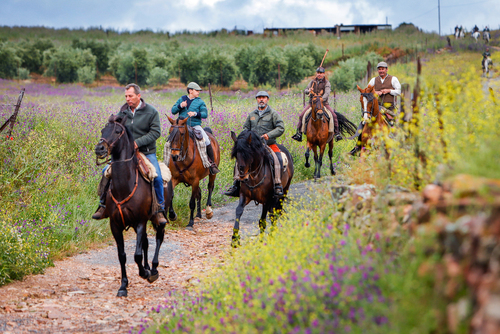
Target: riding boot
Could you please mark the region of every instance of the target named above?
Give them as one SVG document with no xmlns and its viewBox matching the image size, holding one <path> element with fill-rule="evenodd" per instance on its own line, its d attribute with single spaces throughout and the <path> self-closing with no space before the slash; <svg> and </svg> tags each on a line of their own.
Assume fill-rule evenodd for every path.
<svg viewBox="0 0 500 334">
<path fill-rule="evenodd" d="M 334 136 L 336 142 L 343 140 L 343 138 L 339 132 L 337 132 Z"/>
<path fill-rule="evenodd" d="M 240 181 L 236 180 L 235 180 L 233 184 L 224 194 L 225 195 L 233 197 L 239 197 L 240 189 Z"/>
<path fill-rule="evenodd" d="M 155 213 L 151 219 L 152 222 L 156 225 L 161 225 L 165 226 L 166 225 L 168 221 L 167 221 L 164 209 L 163 208 L 161 209 Z"/>
<path fill-rule="evenodd" d="M 98 220 L 103 219 L 108 217 L 105 213 L 105 208 L 106 208 L 105 204 L 106 198 L 110 183 L 110 179 L 106 178 L 107 177 L 102 176 L 98 189 L 98 192 L 100 197 L 100 201 L 99 206 L 95 213 L 92 215 L 92 219 Z"/>
<path fill-rule="evenodd" d="M 220 171 L 215 163 L 214 155 L 214 151 L 213 150 L 212 145 L 210 145 L 206 147 L 208 157 L 209 157 L 211 164 L 211 165 L 209 168 L 210 174 L 213 175 L 214 175 L 220 172 Z"/>
<path fill-rule="evenodd" d="M 276 183 L 274 186 L 274 191 L 275 197 L 279 197 L 278 198 L 284 197 L 284 193 L 282 185 L 280 183 Z"/>
<path fill-rule="evenodd" d="M 291 138 L 299 142 L 302 142 L 302 133 L 300 129 L 301 128 L 298 128 L 296 134 L 294 134 Z"/>
</svg>

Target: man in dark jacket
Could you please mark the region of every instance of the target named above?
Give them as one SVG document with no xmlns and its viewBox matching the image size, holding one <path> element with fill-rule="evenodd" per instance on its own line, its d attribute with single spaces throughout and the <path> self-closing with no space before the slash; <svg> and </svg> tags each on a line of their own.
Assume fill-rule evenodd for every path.
<svg viewBox="0 0 500 334">
<path fill-rule="evenodd" d="M 159 223 L 163 224 L 167 223 L 164 212 L 164 196 L 163 181 L 160 169 L 156 155 L 156 140 L 161 136 L 161 131 L 159 114 L 154 107 L 144 102 L 140 93 L 140 87 L 135 84 L 130 84 L 125 87 L 126 102 L 121 108 L 117 116 L 127 117 L 126 125 L 132 133 L 135 142 L 136 148 L 146 156 L 154 166 L 156 170 L 157 176 L 154 180 L 154 187 L 160 208 L 156 215 Z M 106 193 L 109 186 L 109 180 L 103 176 L 101 183 L 105 183 L 104 188 L 107 190 L 102 192 L 99 207 L 92 217 L 94 219 L 104 219 Z"/>
<path fill-rule="evenodd" d="M 248 115 L 243 127 L 244 130 L 250 130 L 255 132 L 265 140 L 267 145 L 271 148 L 274 161 L 275 177 L 274 186 L 275 197 L 283 197 L 284 195 L 281 183 L 281 162 L 279 161 L 278 154 L 280 151 L 276 143 L 276 138 L 280 137 L 285 131 L 284 123 L 281 116 L 268 105 L 269 98 L 269 94 L 264 91 L 257 92 L 256 99 L 258 104 L 257 108 Z M 233 184 L 224 195 L 238 197 L 239 193 L 240 181 L 235 180 Z"/>
</svg>

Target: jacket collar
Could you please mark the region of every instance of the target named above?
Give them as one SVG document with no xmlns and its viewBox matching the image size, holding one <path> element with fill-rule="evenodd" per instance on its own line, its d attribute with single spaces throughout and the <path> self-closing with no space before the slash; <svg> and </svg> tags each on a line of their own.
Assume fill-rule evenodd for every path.
<svg viewBox="0 0 500 334">
<path fill-rule="evenodd" d="M 141 110 L 145 108 L 147 104 L 145 102 L 143 99 L 144 98 L 139 99 L 141 100 L 140 108 L 137 108 L 135 111 Z M 126 102 L 120 109 L 120 112 L 123 112 L 127 110 L 131 111 L 129 106 Z"/>
<path fill-rule="evenodd" d="M 271 109 L 269 105 L 267 105 L 265 109 L 263 109 L 265 110 L 261 112 L 262 115 L 268 112 L 270 112 Z M 257 108 L 253 111 L 256 112 L 258 114 L 260 114 L 260 110 Z"/>
</svg>

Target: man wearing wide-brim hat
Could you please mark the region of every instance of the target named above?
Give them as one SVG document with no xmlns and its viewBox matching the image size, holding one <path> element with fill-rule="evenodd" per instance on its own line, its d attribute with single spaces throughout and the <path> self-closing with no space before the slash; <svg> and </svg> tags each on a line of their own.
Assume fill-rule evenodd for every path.
<svg viewBox="0 0 500 334">
<path fill-rule="evenodd" d="M 401 95 L 401 85 L 397 77 L 388 74 L 388 66 L 386 62 L 380 62 L 377 66 L 379 76 L 371 79 L 368 85 L 374 86 L 375 92 L 378 96 L 379 104 L 386 108 L 390 112 L 386 112 L 385 115 L 391 124 L 394 117 L 395 117 L 394 110 L 395 101 L 395 97 Z"/>
</svg>

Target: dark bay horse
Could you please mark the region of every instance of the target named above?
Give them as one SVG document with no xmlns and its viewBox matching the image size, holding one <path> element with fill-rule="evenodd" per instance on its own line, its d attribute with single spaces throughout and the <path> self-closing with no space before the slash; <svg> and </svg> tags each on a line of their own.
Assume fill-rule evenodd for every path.
<svg viewBox="0 0 500 334">
<path fill-rule="evenodd" d="M 194 212 L 197 204 L 197 212 L 196 217 L 201 219 L 201 190 L 199 186 L 200 181 L 209 175 L 206 215 L 207 219 L 213 218 L 212 204 L 211 200 L 216 176 L 209 173 L 209 169 L 205 168 L 201 159 L 194 137 L 193 131 L 189 129 L 187 122 L 189 118 L 175 120 L 167 116 L 171 124 L 169 139 L 172 151 L 169 162 L 167 162 L 172 174 L 172 179 L 168 186 L 168 195 L 166 198 L 166 208 L 169 212 L 169 216 L 170 220 L 175 220 L 177 216 L 172 205 L 175 186 L 181 183 L 191 186 L 192 190 L 191 198 L 189 203 L 190 211 L 190 219 L 187 228 L 191 230 L 195 223 Z M 220 162 L 220 149 L 217 141 L 210 131 L 206 131 L 211 143 L 214 153 L 215 164 L 218 166 Z"/>
<path fill-rule="evenodd" d="M 252 131 L 245 130 L 236 137 L 235 133 L 231 131 L 231 136 L 234 142 L 231 157 L 235 159 L 238 166 L 235 177 L 241 182 L 239 202 L 236 211 L 236 216 L 231 245 L 237 248 L 240 239 L 239 232 L 239 222 L 244 210 L 245 206 L 252 201 L 263 204 L 262 214 L 259 223 L 259 227 L 262 234 L 266 227 L 266 217 L 268 212 L 276 212 L 281 210 L 283 201 L 278 198 L 274 197 L 274 178 L 273 173 L 274 169 L 271 165 L 271 158 L 268 151 L 259 135 Z M 294 171 L 292 156 L 284 146 L 277 144 L 280 150 L 286 155 L 288 162 L 287 168 L 282 174 L 281 179 L 285 197 L 290 186 Z"/>
<path fill-rule="evenodd" d="M 357 87 L 360 93 L 360 99 L 363 115 L 362 128 L 360 132 L 359 129 L 355 136 L 358 136 L 358 146 L 353 149 L 352 154 L 355 154 L 359 149 L 363 152 L 365 148 L 370 147 L 369 142 L 374 136 L 377 131 L 382 131 L 389 126 L 388 125 L 380 111 L 377 97 L 374 94 L 374 87 L 370 85 L 363 89 L 358 86 Z"/>
<path fill-rule="evenodd" d="M 155 195 L 151 185 L 140 175 L 138 167 L 138 160 L 134 146 L 134 141 L 131 131 L 125 127 L 126 117 L 122 118 L 111 115 L 101 134 L 101 138 L 95 148 L 96 158 L 105 159 L 110 156 L 112 171 L 111 182 L 106 199 L 106 213 L 110 218 L 110 227 L 116 242 L 121 269 L 121 285 L 116 296 L 121 297 L 127 296 L 127 290 L 128 282 L 125 265 L 126 261 L 126 256 L 124 245 L 123 231 L 132 226 L 137 235 L 134 259 L 139 269 L 139 276 L 151 283 L 155 281 L 159 275 L 157 268 L 159 264 L 159 251 L 164 238 L 164 225 L 153 225 L 156 231 L 156 247 L 151 269 L 148 263 L 148 242 L 146 229 L 148 220 L 152 219 L 152 202 Z"/>
<path fill-rule="evenodd" d="M 315 167 L 314 178 L 316 179 L 321 177 L 321 170 L 324 152 L 327 144 L 328 144 L 328 153 L 330 164 L 330 170 L 332 175 L 335 175 L 335 171 L 332 160 L 334 143 L 333 132 L 329 134 L 329 122 L 326 117 L 322 100 L 322 92 L 319 94 L 313 94 L 311 106 L 311 116 L 306 126 L 305 131 L 307 139 L 307 149 L 305 153 L 306 162 L 304 167 L 309 168 L 310 166 L 309 162 L 310 150 L 312 150 L 314 154 Z M 352 135 L 356 132 L 356 126 L 341 114 L 334 111 L 337 117 L 341 133 L 347 133 Z"/>
</svg>

